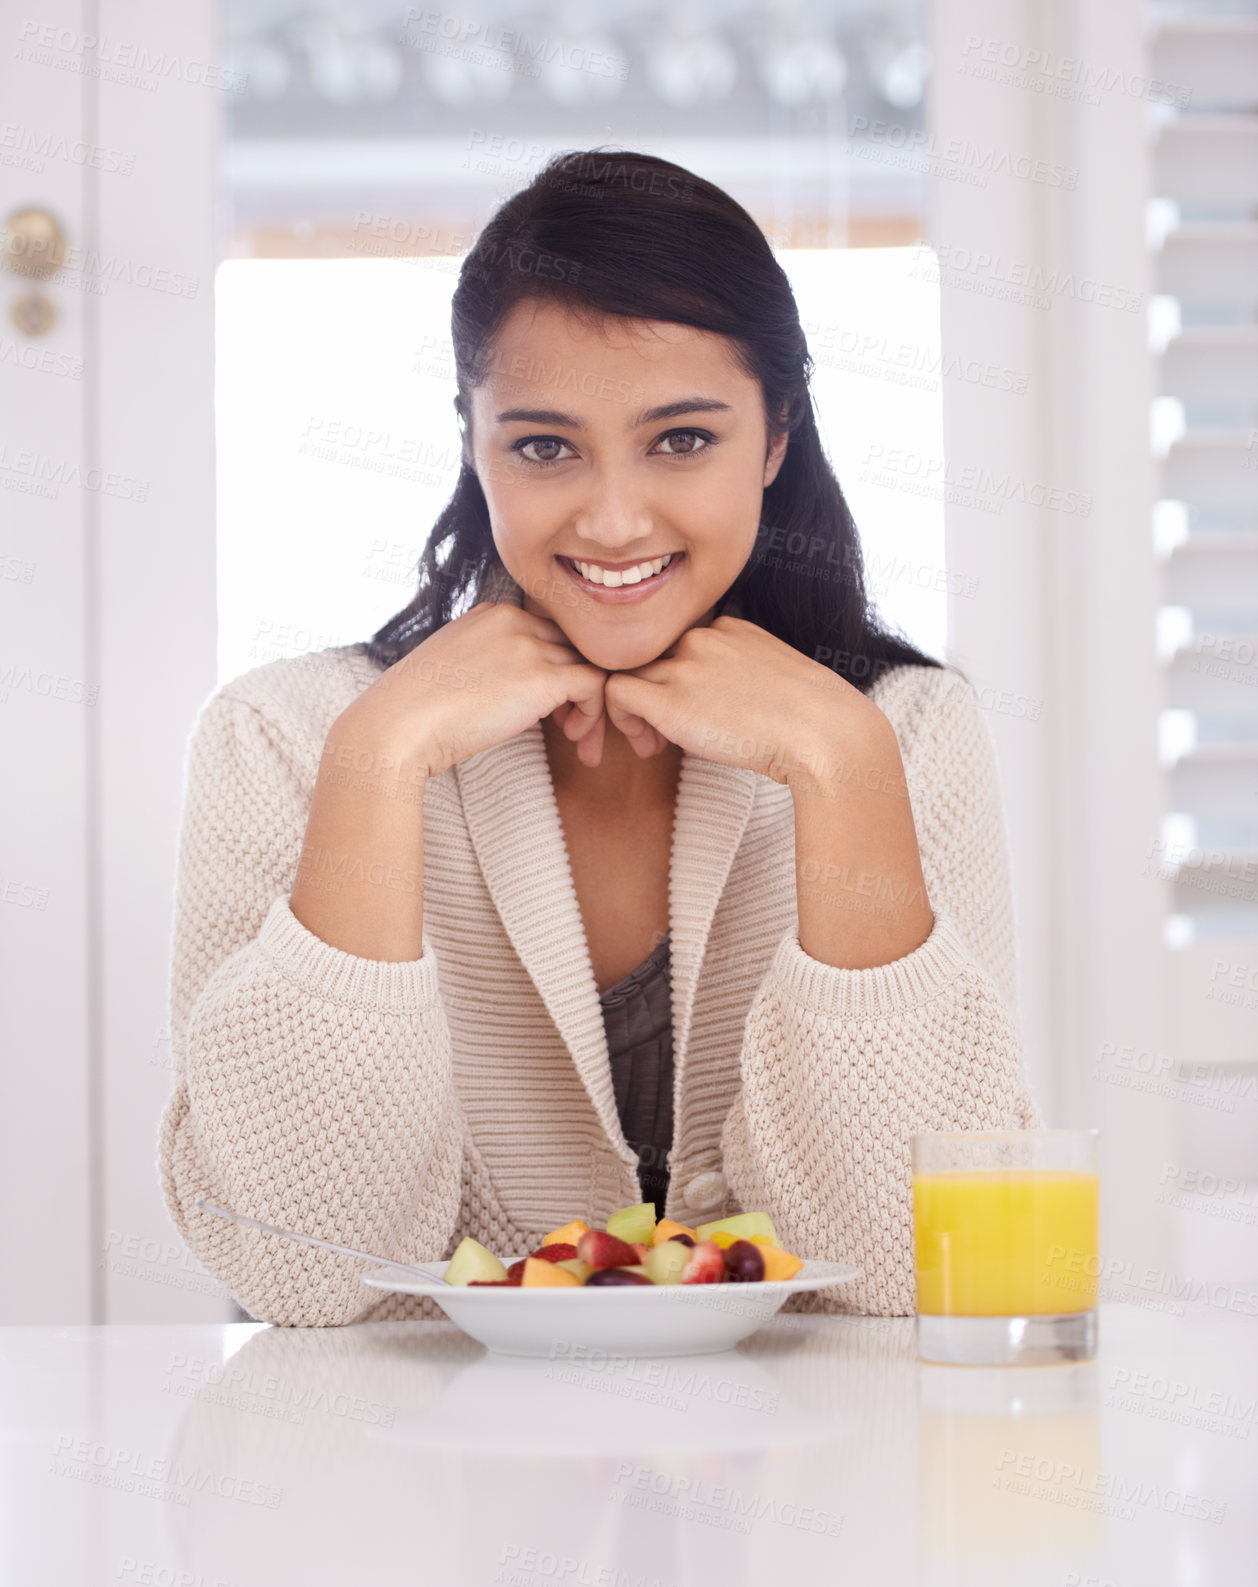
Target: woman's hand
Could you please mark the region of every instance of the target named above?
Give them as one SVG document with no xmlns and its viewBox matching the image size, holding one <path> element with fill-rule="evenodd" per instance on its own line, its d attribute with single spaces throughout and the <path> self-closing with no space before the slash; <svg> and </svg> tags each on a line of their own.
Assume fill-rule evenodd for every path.
<svg viewBox="0 0 1258 1587">
<path fill-rule="evenodd" d="M 598 765 L 605 728 L 604 687 L 608 673 L 583 659 L 555 622 L 529 613 L 513 604 L 483 601 L 442 627 L 381 674 L 350 708 L 356 720 L 366 721 L 378 742 L 388 746 L 394 757 L 423 776 L 435 776 L 476 753 L 517 735 L 552 713 L 586 765 Z"/>
<path fill-rule="evenodd" d="M 850 970 L 888 963 L 921 945 L 933 926 L 896 734 L 886 715 L 856 688 L 749 621 L 726 615 L 684 632 L 662 656 L 636 670 L 608 673 L 583 659 L 556 624 L 510 604 L 481 603 L 431 636 L 384 673 L 338 718 L 333 730 L 401 781 L 436 775 L 474 753 L 515 736 L 552 713 L 585 765 L 599 765 L 607 717 L 644 758 L 673 744 L 700 758 L 750 769 L 790 788 L 794 801 L 800 947 L 818 961 Z M 346 950 L 376 957 L 418 957 L 418 922 L 408 916 L 405 943 L 395 922 L 385 953 L 363 936 Z M 301 921 L 318 932 L 308 899 Z M 853 874 L 859 912 L 846 895 Z M 869 916 L 869 899 L 875 900 L 880 914 Z M 412 841 L 404 823 L 400 840 Z"/>
<path fill-rule="evenodd" d="M 698 757 L 755 771 L 793 788 L 826 785 L 842 774 L 840 747 L 849 741 L 863 744 L 890 727 L 883 713 L 855 687 L 750 621 L 724 614 L 709 626 L 687 629 L 661 657 L 638 668 L 609 674 L 603 691 L 608 715 L 642 758 L 657 753 L 669 742 Z"/>
<path fill-rule="evenodd" d="M 893 962 L 920 947 L 933 929 L 934 917 L 926 891 L 904 769 L 894 728 L 885 714 L 855 687 L 745 619 L 721 615 L 708 627 L 688 629 L 663 657 L 632 671 L 611 673 L 603 690 L 610 718 L 644 756 L 653 753 L 660 737 L 699 757 L 753 770 L 791 788 L 794 806 L 799 944 L 816 961 L 843 969 L 864 969 Z M 630 712 L 644 725 L 636 730 Z"/>
</svg>

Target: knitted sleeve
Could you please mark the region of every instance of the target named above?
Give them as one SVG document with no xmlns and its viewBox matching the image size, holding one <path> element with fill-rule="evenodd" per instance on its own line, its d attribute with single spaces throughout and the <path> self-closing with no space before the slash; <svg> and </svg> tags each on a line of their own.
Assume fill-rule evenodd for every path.
<svg viewBox="0 0 1258 1587">
<path fill-rule="evenodd" d="M 192 1251 L 256 1319 L 294 1327 L 353 1322 L 382 1297 L 359 1280 L 367 1264 L 235 1225 L 195 1207 L 198 1197 L 247 1216 L 401 1260 L 439 1259 L 454 1228 L 460 1202 L 463 1117 L 454 1092 L 449 1031 L 439 994 L 437 963 L 431 946 L 415 961 L 390 962 L 362 959 L 328 945 L 298 922 L 287 902 L 300 855 L 310 801 L 292 764 L 298 734 L 254 705 L 220 691 L 203 707 L 190 741 L 179 843 L 170 989 L 174 1087 L 159 1128 L 159 1173 L 170 1215 Z"/>
<path fill-rule="evenodd" d="M 949 670 L 907 669 L 927 681 L 893 694 L 884 708 L 897 731 L 934 925 L 925 943 L 892 964 L 857 970 L 830 967 L 803 952 L 795 929 L 784 937 L 749 1009 L 741 1052 L 741 1085 L 722 1134 L 725 1176 L 740 1207 L 768 1209 L 785 1247 L 807 1257 L 852 1263 L 863 1277 L 799 1309 L 855 1310 L 884 1315 L 910 1315 L 915 1311 L 910 1138 L 916 1130 L 1037 1128 L 1038 1114 L 1023 1079 L 1016 1005 L 1012 900 L 994 749 L 972 689 Z"/>
</svg>

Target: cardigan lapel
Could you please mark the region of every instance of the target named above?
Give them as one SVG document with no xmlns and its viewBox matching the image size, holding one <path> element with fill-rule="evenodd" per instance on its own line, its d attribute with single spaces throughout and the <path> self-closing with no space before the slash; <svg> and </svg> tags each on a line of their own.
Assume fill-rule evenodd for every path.
<svg viewBox="0 0 1258 1587">
<path fill-rule="evenodd" d="M 670 858 L 670 947 L 674 1069 L 674 1141 L 681 1141 L 684 1119 L 683 1088 L 698 981 L 709 941 L 712 922 L 755 800 L 758 775 L 749 769 L 706 760 L 687 753 L 683 755 Z"/>
<path fill-rule="evenodd" d="M 454 768 L 470 836 L 489 892 L 511 942 L 571 1054 L 579 1076 L 610 1141 L 625 1164 L 636 1165 L 636 1156 L 626 1143 L 616 1107 L 603 1019 L 546 752 L 540 721 L 522 733 L 465 759 Z M 676 1121 L 681 1119 L 682 1086 L 696 992 L 713 917 L 754 802 L 758 774 L 683 753 L 669 865 L 670 948 Z M 493 594 L 520 605 L 521 591 L 500 581 Z"/>
<path fill-rule="evenodd" d="M 606 1133 L 627 1165 L 638 1161 L 623 1137 L 615 1101 L 602 1014 L 549 768 L 540 721 L 522 733 L 465 759 L 454 767 L 467 826 L 489 894 L 511 942 L 568 1049 Z"/>
</svg>

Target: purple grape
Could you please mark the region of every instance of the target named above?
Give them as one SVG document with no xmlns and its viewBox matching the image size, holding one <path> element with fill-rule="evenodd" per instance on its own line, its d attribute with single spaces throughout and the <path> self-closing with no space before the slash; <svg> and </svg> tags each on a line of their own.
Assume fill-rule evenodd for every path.
<svg viewBox="0 0 1258 1587">
<path fill-rule="evenodd" d="M 669 1239 L 683 1244 L 688 1247 L 692 1247 L 696 1244 L 692 1236 L 684 1233 L 680 1233 L 669 1237 Z"/>
<path fill-rule="evenodd" d="M 589 1274 L 585 1281 L 586 1287 L 596 1287 L 651 1284 L 651 1279 L 645 1275 L 628 1271 L 622 1268 L 613 1267 L 597 1270 Z"/>
<path fill-rule="evenodd" d="M 727 1280 L 733 1282 L 754 1282 L 763 1280 L 765 1271 L 763 1255 L 759 1248 L 750 1241 L 740 1239 L 732 1243 L 724 1250 L 724 1261 Z"/>
</svg>

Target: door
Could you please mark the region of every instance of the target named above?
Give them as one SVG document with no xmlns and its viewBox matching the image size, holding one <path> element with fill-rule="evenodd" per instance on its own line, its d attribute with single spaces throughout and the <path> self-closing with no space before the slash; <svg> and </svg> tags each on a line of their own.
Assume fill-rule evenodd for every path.
<svg viewBox="0 0 1258 1587">
<path fill-rule="evenodd" d="M 214 682 L 212 295 L 215 153 L 225 85 L 215 63 L 213 7 L 205 0 L 161 8 L 121 1 L 103 6 L 35 1 L 4 28 L 11 41 L 0 56 L 0 214 L 7 267 L 0 275 L 0 719 L 7 774 L 0 782 L 0 1007 L 3 1011 L 4 1108 L 0 1114 L 0 1323 L 227 1319 L 230 1305 L 183 1254 L 162 1205 L 156 1174 L 156 1123 L 172 1078 L 162 1028 L 183 751 L 189 724 Z M 42 278 L 38 242 L 54 223 L 63 244 L 57 269 Z"/>
</svg>

